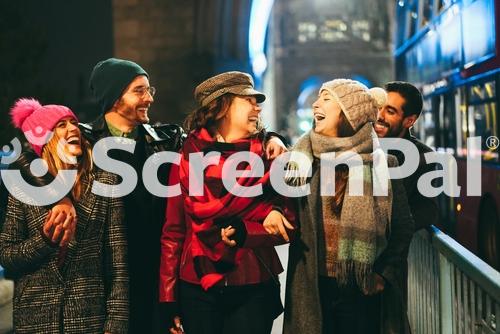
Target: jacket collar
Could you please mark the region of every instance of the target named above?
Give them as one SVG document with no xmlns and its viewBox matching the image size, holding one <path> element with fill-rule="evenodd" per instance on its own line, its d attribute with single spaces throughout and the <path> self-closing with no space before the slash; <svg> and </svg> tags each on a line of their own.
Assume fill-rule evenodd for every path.
<svg viewBox="0 0 500 334">
<path fill-rule="evenodd" d="M 402 138 L 412 141 L 415 141 L 417 139 L 412 133 L 411 129 L 407 129 L 404 134 Z"/>
<path fill-rule="evenodd" d="M 111 133 L 110 133 L 103 113 L 100 116 L 91 123 L 92 127 L 92 131 L 96 136 L 100 138 L 103 137 L 111 136 Z"/>
<path fill-rule="evenodd" d="M 109 137 L 113 135 L 111 133 L 109 130 L 104 114 L 101 114 L 91 123 L 92 127 L 92 131 L 97 138 Z M 139 137 L 145 133 L 149 133 L 150 132 L 145 129 L 146 126 L 149 127 L 151 126 L 147 124 L 142 124 L 138 126 L 137 127 L 138 133 L 138 137 Z"/>
</svg>

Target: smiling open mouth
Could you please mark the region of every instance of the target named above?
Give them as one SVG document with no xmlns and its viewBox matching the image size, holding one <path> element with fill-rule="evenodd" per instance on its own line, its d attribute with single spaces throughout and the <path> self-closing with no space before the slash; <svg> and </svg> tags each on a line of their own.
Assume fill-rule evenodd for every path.
<svg viewBox="0 0 500 334">
<path fill-rule="evenodd" d="M 315 114 L 314 117 L 316 121 L 321 121 L 325 119 L 325 115 L 321 114 Z"/>
<path fill-rule="evenodd" d="M 67 139 L 67 143 L 70 144 L 75 145 L 79 145 L 80 143 L 80 139 L 77 137 L 71 137 Z"/>
<path fill-rule="evenodd" d="M 389 124 L 379 121 L 378 120 L 375 124 L 376 129 L 377 127 L 380 128 L 389 128 Z"/>
</svg>

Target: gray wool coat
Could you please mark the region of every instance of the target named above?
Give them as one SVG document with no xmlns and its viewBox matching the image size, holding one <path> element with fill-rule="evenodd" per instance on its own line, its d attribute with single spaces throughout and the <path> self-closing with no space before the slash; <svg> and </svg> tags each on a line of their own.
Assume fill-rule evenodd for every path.
<svg viewBox="0 0 500 334">
<path fill-rule="evenodd" d="M 47 212 L 46 208 L 25 204 L 9 195 L 6 219 L 0 235 L 0 262 L 15 278 L 14 307 L 14 328 L 16 333 L 112 333 L 126 333 L 128 322 L 128 282 L 125 227 L 122 221 L 123 207 L 120 198 L 100 197 L 88 191 L 75 206 L 78 218 L 75 237 L 70 243 L 62 267 L 57 265 L 59 248 L 51 246 L 40 234 Z M 117 179 L 116 175 L 97 170 L 95 179 L 105 184 L 116 184 Z"/>
<path fill-rule="evenodd" d="M 311 181 L 311 195 L 299 199 L 298 213 L 300 232 L 290 244 L 285 301 L 284 334 L 291 334 L 322 333 L 322 318 L 319 291 L 318 274 L 318 227 L 320 226 L 317 213 L 321 211 L 321 199 L 319 193 L 319 163 L 315 160 Z M 381 306 L 380 313 L 381 325 L 380 334 L 401 334 L 410 332 L 402 291 L 403 270 L 407 252 L 413 232 L 414 224 L 409 208 L 404 186 L 401 180 L 391 180 L 393 195 L 391 225 L 388 234 L 388 244 L 374 264 L 374 271 L 380 274 L 389 282 L 381 294 Z M 397 166 L 397 162 L 394 156 L 388 156 L 389 167 Z"/>
</svg>

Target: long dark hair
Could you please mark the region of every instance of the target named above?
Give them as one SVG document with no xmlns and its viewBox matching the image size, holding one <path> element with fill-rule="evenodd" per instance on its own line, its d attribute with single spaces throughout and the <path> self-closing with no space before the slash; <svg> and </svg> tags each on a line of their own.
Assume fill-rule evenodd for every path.
<svg viewBox="0 0 500 334">
<path fill-rule="evenodd" d="M 184 122 L 184 128 L 187 133 L 204 128 L 205 128 L 214 136 L 218 121 L 222 119 L 227 113 L 235 95 L 230 93 L 228 93 L 221 96 L 208 104 L 208 105 L 200 107 L 191 112 L 186 118 Z"/>
<path fill-rule="evenodd" d="M 333 198 L 333 202 L 332 209 L 335 216 L 339 217 L 341 212 L 346 190 L 349 173 L 349 168 L 345 164 L 341 164 L 336 166 L 335 171 L 335 194 Z M 354 135 L 355 131 L 347 119 L 343 111 L 340 114 L 340 121 L 337 125 L 337 129 L 338 137 L 350 137 Z"/>
</svg>

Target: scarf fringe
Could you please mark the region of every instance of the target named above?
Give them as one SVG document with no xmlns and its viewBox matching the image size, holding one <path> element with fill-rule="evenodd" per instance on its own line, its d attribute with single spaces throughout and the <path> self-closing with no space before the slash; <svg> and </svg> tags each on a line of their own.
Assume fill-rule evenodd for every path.
<svg viewBox="0 0 500 334">
<path fill-rule="evenodd" d="M 360 263 L 352 261 L 341 261 L 335 263 L 334 272 L 339 285 L 342 286 L 351 286 L 356 285 L 363 290 L 371 291 L 374 287 L 373 268 L 372 264 L 364 263 Z"/>
</svg>

